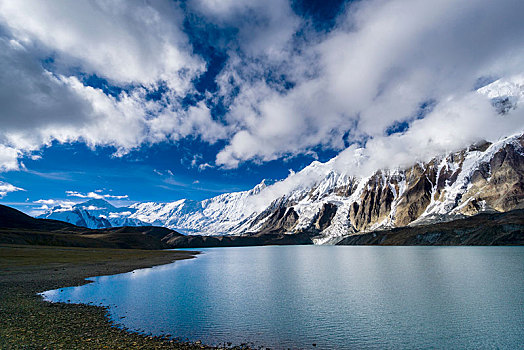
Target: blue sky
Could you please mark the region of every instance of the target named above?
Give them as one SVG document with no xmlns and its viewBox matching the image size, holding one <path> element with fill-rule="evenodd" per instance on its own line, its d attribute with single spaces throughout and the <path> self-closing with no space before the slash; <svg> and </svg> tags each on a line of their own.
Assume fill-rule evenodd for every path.
<svg viewBox="0 0 524 350">
<path fill-rule="evenodd" d="M 181 198 L 204 199 L 221 193 L 250 189 L 263 179 L 279 180 L 317 160 L 326 161 L 345 150 L 363 147 L 369 156 L 356 167 L 371 169 L 409 164 L 427 155 L 462 147 L 481 138 L 494 139 L 522 126 L 519 117 L 496 120 L 488 102 L 473 93 L 480 83 L 521 74 L 524 68 L 522 11 L 524 5 L 518 0 L 460 2 L 448 0 L 430 4 L 411 0 L 314 1 L 310 0 L 279 0 L 95 1 L 87 2 L 19 0 L 0 0 L 0 202 L 32 213 L 63 202 L 78 202 L 90 197 L 103 197 L 120 206 L 143 201 L 173 201 Z"/>
<path fill-rule="evenodd" d="M 194 156 L 199 154 L 199 165 L 212 160 L 220 146 L 207 144 L 192 140 L 185 140 L 175 145 L 165 143 L 145 147 L 121 157 L 112 157 L 114 149 L 109 147 L 97 147 L 94 151 L 81 143 L 65 144 L 56 144 L 42 150 L 40 159 L 23 158 L 22 161 L 26 169 L 1 173 L 1 179 L 25 190 L 11 193 L 2 200 L 2 204 L 10 205 L 29 212 L 35 208 L 35 201 L 49 198 L 67 201 L 80 201 L 88 200 L 66 194 L 67 190 L 86 194 L 98 190 L 103 190 L 96 193 L 118 196 L 128 195 L 125 199 L 106 198 L 117 206 L 128 205 L 133 202 L 154 201 L 172 201 L 184 198 L 200 200 L 223 193 L 251 189 L 263 179 L 274 180 L 285 178 L 291 170 L 298 171 L 312 161 L 312 156 L 299 156 L 285 160 L 281 159 L 260 164 L 246 163 L 235 169 L 203 168 L 191 165 Z M 325 151 L 320 153 L 325 160 L 329 159 L 333 152 Z"/>
<path fill-rule="evenodd" d="M 298 171 L 316 159 L 325 161 L 336 155 L 335 151 L 321 147 L 311 147 L 311 154 L 280 158 L 265 162 L 246 162 L 233 169 L 224 169 L 214 165 L 216 155 L 225 145 L 224 141 L 209 143 L 194 137 L 189 137 L 173 142 L 164 142 L 142 146 L 118 157 L 114 157 L 115 147 L 107 146 L 88 147 L 83 141 L 62 143 L 54 141 L 36 151 L 19 158 L 21 168 L 0 173 L 0 179 L 23 190 L 13 192 L 1 202 L 29 212 L 41 206 L 36 201 L 50 198 L 60 201 L 82 201 L 86 199 L 69 195 L 67 191 L 85 194 L 92 192 L 118 197 L 127 196 L 127 198 L 106 198 L 116 205 L 127 205 L 136 201 L 171 201 L 183 198 L 201 200 L 222 193 L 250 189 L 263 179 L 275 180 L 285 178 L 291 170 Z M 195 53 L 205 60 L 206 70 L 193 80 L 195 91 L 183 97 L 182 109 L 204 100 L 205 93 L 212 94 L 218 90 L 215 80 L 228 58 L 227 45 L 236 41 L 235 28 L 219 28 L 206 24 L 204 20 L 190 10 L 183 22 L 183 28 Z M 338 13 L 343 9 L 344 1 L 304 1 L 294 1 L 291 5 L 296 14 L 311 21 L 316 31 L 329 31 L 333 26 Z M 106 94 L 117 98 L 124 90 L 132 90 L 135 86 L 115 85 L 102 77 L 75 68 L 74 74 L 86 85 L 102 90 Z M 222 118 L 226 108 L 219 103 L 210 103 L 214 119 Z M 42 65 L 52 72 L 56 70 L 54 56 L 42 59 Z M 147 99 L 161 99 L 164 87 L 149 89 L 150 95 Z M 182 3 L 181 8 L 188 8 Z"/>
</svg>

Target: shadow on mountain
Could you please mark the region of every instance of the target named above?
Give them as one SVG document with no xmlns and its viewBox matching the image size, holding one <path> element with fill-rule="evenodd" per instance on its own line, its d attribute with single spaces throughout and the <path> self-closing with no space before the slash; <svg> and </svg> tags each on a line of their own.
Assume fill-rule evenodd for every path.
<svg viewBox="0 0 524 350">
<path fill-rule="evenodd" d="M 524 210 L 520 209 L 502 213 L 484 213 L 463 219 L 435 224 L 398 228 L 349 236 L 339 241 L 336 245 L 524 245 Z"/>
</svg>

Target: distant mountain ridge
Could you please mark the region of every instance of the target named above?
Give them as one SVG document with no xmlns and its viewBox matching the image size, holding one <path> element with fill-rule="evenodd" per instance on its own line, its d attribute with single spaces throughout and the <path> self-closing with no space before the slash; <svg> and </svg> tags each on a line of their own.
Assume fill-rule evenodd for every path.
<svg viewBox="0 0 524 350">
<path fill-rule="evenodd" d="M 186 236 L 168 228 L 152 226 L 115 227 L 102 229 L 92 229 L 76 226 L 66 222 L 54 220 L 33 218 L 11 207 L 0 205 L 0 244 L 63 246 L 94 248 L 152 249 L 181 248 L 208 247 L 222 247 L 245 246 L 306 244 L 314 243 L 308 235 L 293 235 L 263 234 L 251 236 L 200 236 L 196 235 Z"/>
<path fill-rule="evenodd" d="M 310 236 L 316 243 L 336 243 L 345 237 L 372 231 L 450 221 L 467 217 L 480 213 L 501 212 L 524 208 L 524 135 L 520 132 L 494 142 L 481 142 L 459 151 L 437 156 L 426 162 L 419 162 L 403 169 L 377 169 L 372 175 L 365 177 L 352 176 L 349 170 L 341 170 L 333 166 L 334 159 L 325 163 L 315 162 L 284 180 L 269 186 L 263 181 L 251 190 L 224 194 L 201 201 L 184 199 L 168 203 L 138 203 L 127 207 L 117 208 L 102 200 L 96 202 L 90 201 L 75 206 L 69 210 L 54 208 L 41 217 L 66 221 L 79 225 L 94 228 L 127 225 L 155 225 L 167 227 L 189 234 L 217 235 L 298 234 Z M 524 79 L 520 78 L 508 81 L 497 81 L 478 90 L 491 98 L 494 105 L 501 114 L 518 107 L 524 100 Z M 274 190 L 290 183 L 294 185 L 282 192 Z"/>
<path fill-rule="evenodd" d="M 120 208 L 114 206 L 104 199 L 91 199 L 87 201 L 68 208 L 57 206 L 49 210 L 39 218 L 46 218 L 68 222 L 75 225 L 93 229 L 97 229 L 124 226 L 147 226 L 151 224 L 129 217 L 135 211 L 131 208 L 125 207 Z"/>
</svg>

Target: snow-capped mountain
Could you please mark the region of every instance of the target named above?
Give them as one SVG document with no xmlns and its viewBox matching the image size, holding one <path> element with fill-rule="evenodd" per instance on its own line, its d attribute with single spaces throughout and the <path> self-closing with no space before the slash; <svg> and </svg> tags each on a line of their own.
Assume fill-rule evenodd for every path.
<svg viewBox="0 0 524 350">
<path fill-rule="evenodd" d="M 119 208 L 112 205 L 108 202 L 102 199 L 92 199 L 85 202 L 69 207 L 58 206 L 51 209 L 42 214 L 39 218 L 46 218 L 69 222 L 76 225 L 95 229 L 122 226 L 145 226 L 149 224 L 129 216 L 135 211 L 130 208 L 124 207 Z"/>
<path fill-rule="evenodd" d="M 266 181 L 262 182 L 249 191 L 236 192 L 223 194 L 212 198 L 201 201 L 196 201 L 185 199 L 169 203 L 141 203 L 130 206 L 136 211 L 129 217 L 155 225 L 159 225 L 173 228 L 186 233 L 196 233 L 206 235 L 219 235 L 239 232 L 249 220 L 254 218 L 256 211 L 253 206 L 252 199 L 257 197 L 266 186 Z"/>
<path fill-rule="evenodd" d="M 267 186 L 264 181 L 249 191 L 226 193 L 200 202 L 184 199 L 168 203 L 140 203 L 124 208 L 116 208 L 104 201 L 89 201 L 67 210 L 56 208 L 46 213 L 44 217 L 67 221 L 79 225 L 93 228 L 114 226 L 147 224 L 163 226 L 191 234 L 214 235 L 272 233 L 290 234 L 307 233 L 318 243 L 335 242 L 344 236 L 368 231 L 451 220 L 487 211 L 506 211 L 524 207 L 524 135 L 520 132 L 493 142 L 481 142 L 462 150 L 436 156 L 430 160 L 402 168 L 377 170 L 366 176 L 358 176 L 349 168 L 340 167 L 340 155 L 325 163 L 314 162 L 299 172 L 292 174 L 283 180 Z M 524 102 L 524 77 L 515 77 L 509 80 L 498 80 L 478 90 L 482 94 L 488 96 L 499 113 L 506 114 Z"/>
<path fill-rule="evenodd" d="M 375 230 L 449 220 L 476 214 L 483 211 L 505 211 L 524 207 L 524 136 L 516 135 L 492 144 L 484 143 L 468 149 L 435 158 L 425 163 L 418 163 L 411 167 L 401 170 L 379 170 L 369 177 L 363 178 L 356 178 L 332 172 L 309 189 L 299 189 L 291 193 L 274 204 L 274 209 L 263 212 L 251 223 L 249 230 L 256 232 L 309 232 L 320 243 L 332 241 L 341 236 Z"/>
<path fill-rule="evenodd" d="M 518 105 L 524 101 L 524 75 L 517 75 L 519 76 L 514 76 L 507 79 L 500 79 L 477 90 L 481 94 L 486 96 L 491 99 L 493 104 L 500 113 L 504 114 L 512 109 L 516 109 Z"/>
</svg>

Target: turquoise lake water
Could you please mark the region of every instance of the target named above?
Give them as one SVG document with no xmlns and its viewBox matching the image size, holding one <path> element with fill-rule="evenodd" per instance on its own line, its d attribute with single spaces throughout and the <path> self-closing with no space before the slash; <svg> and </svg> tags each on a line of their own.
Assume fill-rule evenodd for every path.
<svg viewBox="0 0 524 350">
<path fill-rule="evenodd" d="M 202 253 L 195 259 L 180 261 L 171 264 L 118 275 L 93 278 L 94 283 L 47 292 L 43 296 L 52 301 L 109 305 L 112 319 L 123 326 L 149 334 L 167 334 L 211 344 L 230 342 L 237 344 L 246 342 L 278 349 L 294 348 L 341 349 L 403 349 L 407 348 L 472 349 L 487 348 L 524 349 L 524 247 L 426 247 L 270 246 L 255 247 L 201 249 Z"/>
</svg>

